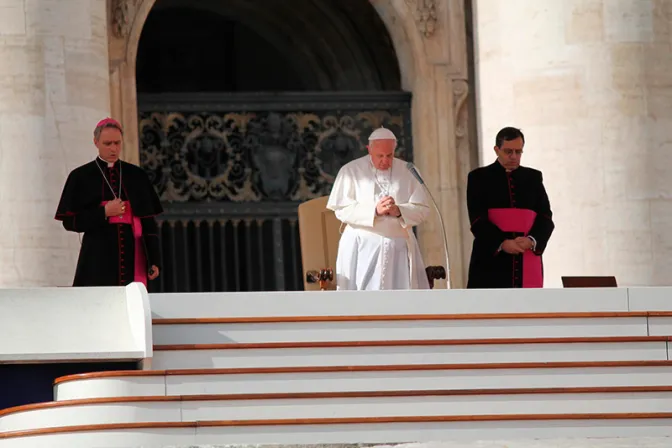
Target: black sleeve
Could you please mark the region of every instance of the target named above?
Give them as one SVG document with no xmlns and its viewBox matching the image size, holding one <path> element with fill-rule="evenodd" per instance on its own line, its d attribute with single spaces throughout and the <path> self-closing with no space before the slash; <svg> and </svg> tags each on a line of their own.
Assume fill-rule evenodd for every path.
<svg viewBox="0 0 672 448">
<path fill-rule="evenodd" d="M 161 247 L 157 223 L 154 217 L 146 217 L 141 219 L 143 238 L 146 246 L 148 266 L 156 265 L 161 271 Z"/>
<path fill-rule="evenodd" d="M 485 195 L 485 185 L 477 176 L 476 172 L 472 171 L 468 176 L 467 195 L 467 204 L 472 233 L 484 248 L 488 248 L 495 255 L 505 238 L 504 233 L 493 223 L 489 220 L 488 215 L 487 201 Z"/>
<path fill-rule="evenodd" d="M 548 196 L 543 184 L 543 176 L 540 171 L 538 174 L 538 184 L 539 186 L 537 202 L 536 206 L 534 210 L 537 214 L 533 225 L 529 233 L 536 241 L 535 254 L 540 255 L 544 252 L 551 235 L 554 229 L 554 224 L 552 218 L 552 213 Z"/>
<path fill-rule="evenodd" d="M 79 193 L 76 174 L 73 171 L 67 178 L 56 213 L 55 219 L 62 221 L 62 225 L 66 230 L 79 233 L 88 231 L 108 224 L 103 206 L 98 205 L 84 209 L 79 209 L 77 199 Z"/>
</svg>

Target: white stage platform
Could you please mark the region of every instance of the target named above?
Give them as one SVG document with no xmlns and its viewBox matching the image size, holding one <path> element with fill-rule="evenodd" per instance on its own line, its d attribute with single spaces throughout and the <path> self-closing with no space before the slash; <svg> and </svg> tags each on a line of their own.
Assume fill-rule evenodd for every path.
<svg viewBox="0 0 672 448">
<path fill-rule="evenodd" d="M 8 289 L 0 289 L 0 364 L 4 363 L 96 361 L 138 361 L 152 357 L 152 336 L 150 303 L 146 289 L 140 284 L 132 284 L 124 288 L 98 288 L 92 289 L 76 288 Z"/>
<path fill-rule="evenodd" d="M 500 446 L 529 448 L 535 438 L 562 447 L 607 447 L 593 438 L 618 437 L 613 447 L 650 437 L 652 448 L 662 440 L 672 445 L 672 369 L 669 342 L 672 332 L 672 288 L 617 288 L 612 289 L 518 290 L 453 290 L 340 293 L 335 292 L 207 294 L 161 294 L 149 296 L 153 328 L 144 333 L 145 351 L 139 355 L 152 354 L 151 370 L 83 374 L 62 378 L 55 385 L 56 401 L 0 411 L 0 448 L 39 447 L 141 446 L 145 447 L 277 444 L 281 445 L 421 442 L 444 441 L 440 447 Z M 110 289 L 78 290 L 91 300 L 86 309 L 96 318 L 90 321 L 81 316 L 67 321 L 72 327 L 81 319 L 80 335 L 104 328 L 111 332 L 112 323 L 94 325 L 111 306 L 100 298 Z M 55 290 L 32 290 L 36 303 L 55 304 L 44 298 Z M 136 323 L 150 314 L 137 308 L 125 320 Z M 129 330 L 125 340 L 142 341 L 141 337 Z M 121 297 L 129 291 L 121 288 L 114 292 Z M 47 352 L 53 351 L 53 342 L 46 342 Z"/>
</svg>

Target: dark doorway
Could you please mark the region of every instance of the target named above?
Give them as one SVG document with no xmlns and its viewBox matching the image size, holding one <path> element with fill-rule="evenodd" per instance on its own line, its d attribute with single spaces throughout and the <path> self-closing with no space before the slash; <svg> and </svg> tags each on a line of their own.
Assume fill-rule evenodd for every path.
<svg viewBox="0 0 672 448">
<path fill-rule="evenodd" d="M 143 93 L 186 92 L 291 91 L 304 91 L 302 80 L 274 46 L 245 25 L 229 18 L 203 10 L 179 8 L 152 11 L 145 25 L 137 60 L 138 91 Z"/>
</svg>

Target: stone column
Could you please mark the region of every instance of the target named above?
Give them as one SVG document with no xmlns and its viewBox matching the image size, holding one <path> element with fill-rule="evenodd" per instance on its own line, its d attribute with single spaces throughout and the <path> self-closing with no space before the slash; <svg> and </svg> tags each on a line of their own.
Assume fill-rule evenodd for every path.
<svg viewBox="0 0 672 448">
<path fill-rule="evenodd" d="M 494 161 L 494 136 L 499 128 L 510 125 L 523 128 L 527 142 L 522 163 L 542 170 L 554 213 L 556 228 L 545 257 L 546 286 L 558 287 L 562 275 L 615 275 L 620 286 L 669 285 L 672 281 L 672 178 L 669 172 L 672 160 L 672 33 L 672 3 L 666 0 L 473 0 L 475 6 L 476 64 L 481 166 Z"/>
<path fill-rule="evenodd" d="M 54 215 L 63 185 L 69 170 L 94 158 L 96 150 L 92 143 L 92 131 L 98 119 L 110 115 L 106 0 L 6 0 L 0 3 L 0 287 L 57 286 L 71 285 L 79 246 L 78 236 L 65 231 Z"/>
</svg>

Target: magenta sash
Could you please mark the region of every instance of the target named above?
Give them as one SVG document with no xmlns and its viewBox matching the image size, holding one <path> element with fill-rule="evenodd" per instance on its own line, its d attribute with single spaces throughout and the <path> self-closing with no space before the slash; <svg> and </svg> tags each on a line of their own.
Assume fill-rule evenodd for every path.
<svg viewBox="0 0 672 448">
<path fill-rule="evenodd" d="M 497 209 L 489 209 L 488 214 L 489 220 L 495 224 L 498 228 L 504 232 L 513 232 L 522 233 L 527 236 L 534 223 L 537 213 L 529 209 L 507 208 L 499 208 Z M 543 270 L 541 256 L 534 254 L 530 249 L 523 254 L 523 261 L 522 284 L 523 288 L 543 288 Z"/>
<path fill-rule="evenodd" d="M 146 256 L 143 250 L 142 231 L 142 226 L 140 218 L 134 216 L 132 212 L 131 206 L 129 201 L 125 201 L 126 208 L 123 215 L 108 218 L 108 221 L 112 224 L 127 224 L 131 225 L 133 233 L 135 250 L 134 251 L 134 282 L 142 282 L 147 288 Z M 101 203 L 103 206 L 109 201 L 105 201 Z"/>
</svg>

